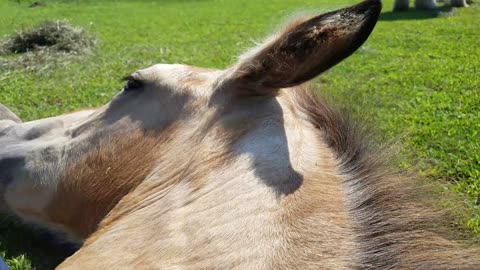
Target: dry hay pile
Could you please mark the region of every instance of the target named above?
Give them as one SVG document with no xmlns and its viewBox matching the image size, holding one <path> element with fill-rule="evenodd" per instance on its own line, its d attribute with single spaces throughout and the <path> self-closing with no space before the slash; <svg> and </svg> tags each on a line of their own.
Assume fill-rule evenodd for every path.
<svg viewBox="0 0 480 270">
<path fill-rule="evenodd" d="M 73 26 L 65 21 L 46 21 L 28 30 L 19 31 L 14 35 L 5 39 L 0 45 L 0 67 L 7 68 L 16 68 L 21 67 L 30 69 L 34 69 L 40 67 L 44 67 L 55 62 L 67 60 L 69 55 L 77 55 L 88 52 L 95 44 L 95 39 L 90 35 L 81 27 Z"/>
</svg>

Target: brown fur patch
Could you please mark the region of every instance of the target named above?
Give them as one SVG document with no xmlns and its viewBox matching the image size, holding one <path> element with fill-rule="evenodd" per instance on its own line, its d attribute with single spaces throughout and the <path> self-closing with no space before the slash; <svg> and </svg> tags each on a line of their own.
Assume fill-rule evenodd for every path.
<svg viewBox="0 0 480 270">
<path fill-rule="evenodd" d="M 97 229 L 98 224 L 123 197 L 137 187 L 151 171 L 161 149 L 162 144 L 175 134 L 174 128 L 170 128 L 164 135 L 152 134 L 145 134 L 139 131 L 133 133 L 119 135 L 101 143 L 97 148 L 93 149 L 79 160 L 76 164 L 66 169 L 63 179 L 59 183 L 57 190 L 47 209 L 47 213 L 51 221 L 73 230 L 78 238 L 84 239 Z"/>
<path fill-rule="evenodd" d="M 180 182 L 187 182 L 189 187 L 193 193 L 205 187 L 210 172 L 227 165 L 231 162 L 232 154 L 225 145 L 225 139 L 229 137 L 238 137 L 238 133 L 226 133 L 225 129 L 221 127 L 215 127 L 208 131 L 208 134 L 204 134 L 200 131 L 184 130 L 182 134 L 171 140 L 166 141 L 162 144 L 162 148 L 156 157 L 155 168 L 154 168 L 150 179 L 145 179 L 135 191 L 125 196 L 122 200 L 101 223 L 99 229 L 86 241 L 85 246 L 94 242 L 113 227 L 125 216 L 134 213 L 139 210 L 148 207 L 159 200 L 164 196 Z M 159 213 L 151 213 L 155 216 Z"/>
</svg>

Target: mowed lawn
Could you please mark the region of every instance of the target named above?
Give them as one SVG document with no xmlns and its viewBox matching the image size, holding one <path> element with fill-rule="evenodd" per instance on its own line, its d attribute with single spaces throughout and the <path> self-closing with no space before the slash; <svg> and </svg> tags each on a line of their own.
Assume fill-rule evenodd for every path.
<svg viewBox="0 0 480 270">
<path fill-rule="evenodd" d="M 480 233 L 480 5 L 454 10 L 443 9 L 439 12 L 415 12 L 391 14 L 392 1 L 384 1 L 383 14 L 371 37 L 357 53 L 320 77 L 316 82 L 324 95 L 352 110 L 357 118 L 366 120 L 386 142 L 393 140 L 400 151 L 399 166 L 416 169 L 421 176 L 431 181 L 447 194 L 451 191 L 458 195 L 466 211 L 460 211 L 458 228 L 468 227 L 471 232 Z M 195 1 L 191 0 L 133 1 L 46 1 L 46 7 L 28 8 L 29 2 L 1 0 L 0 5 L 0 36 L 13 34 L 17 30 L 25 29 L 45 20 L 64 19 L 85 28 L 97 38 L 97 45 L 90 54 L 70 59 L 66 62 L 58 61 L 30 70 L 0 67 L 0 101 L 9 107 L 25 120 L 51 116 L 81 108 L 99 106 L 109 101 L 122 88 L 121 77 L 135 70 L 157 63 L 182 63 L 206 67 L 224 68 L 234 63 L 237 56 L 294 16 L 300 14 L 314 14 L 353 4 L 359 1 L 341 0 L 334 1 L 320 0 L 237 0 Z M 55 249 L 29 228 L 0 215 L 0 256 L 5 257 L 12 269 L 51 269 L 63 259 L 61 250 Z"/>
</svg>

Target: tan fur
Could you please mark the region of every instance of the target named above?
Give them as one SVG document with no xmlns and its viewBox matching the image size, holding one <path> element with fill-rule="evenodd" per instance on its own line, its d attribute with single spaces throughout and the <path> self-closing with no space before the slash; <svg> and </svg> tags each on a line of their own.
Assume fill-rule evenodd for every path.
<svg viewBox="0 0 480 270">
<path fill-rule="evenodd" d="M 382 164 L 385 155 L 375 156 L 367 142 L 362 140 L 360 131 L 328 105 L 320 101 L 309 89 L 282 90 L 277 100 L 282 107 L 282 118 L 290 143 L 292 168 L 302 175 L 302 185 L 288 195 L 279 194 L 273 189 L 267 188 L 245 169 L 241 158 L 230 155 L 228 149 L 234 145 L 220 143 L 226 134 L 213 128 L 203 143 L 186 157 L 181 150 L 170 162 L 162 158 L 155 173 L 122 201 L 102 223 L 100 229 L 85 244 L 81 251 L 61 266 L 70 269 L 117 268 L 121 266 L 138 268 L 167 269 L 180 266 L 184 269 L 240 269 L 251 268 L 274 269 L 417 269 L 426 267 L 430 269 L 476 269 L 480 263 L 472 257 L 475 252 L 450 239 L 451 234 L 432 225 L 442 226 L 443 216 L 433 209 L 422 189 L 407 178 L 388 172 Z M 249 136 L 249 132 L 236 133 L 236 126 L 228 125 L 237 142 Z M 186 136 L 166 148 L 181 149 Z M 308 146 L 303 146 L 300 138 L 308 140 Z M 355 151 L 363 151 L 360 156 L 354 158 Z M 223 153 L 211 158 L 209 153 Z M 178 160 L 188 161 L 179 166 Z M 224 243 L 218 239 L 231 239 Z M 256 244 L 250 246 L 248 239 Z"/>
<path fill-rule="evenodd" d="M 288 233 L 288 244 L 285 248 L 284 259 L 279 259 L 273 269 L 285 269 L 289 268 L 304 269 L 350 269 L 353 265 L 349 257 L 355 250 L 351 220 L 348 216 L 348 210 L 343 199 L 343 192 L 341 184 L 341 179 L 337 174 L 337 166 L 334 153 L 324 144 L 320 135 L 310 123 L 305 122 L 303 126 L 298 128 L 304 130 L 310 130 L 315 137 L 308 140 L 309 144 L 303 147 L 319 149 L 318 156 L 312 156 L 311 152 L 298 160 L 302 166 L 303 183 L 291 196 L 285 197 L 282 201 L 285 215 L 280 222 Z M 307 120 L 307 116 L 298 108 L 298 101 L 297 90 L 288 89 L 288 94 L 280 96 L 289 99 L 287 104 L 295 110 L 295 118 L 289 119 L 298 123 L 299 119 Z M 306 158 L 314 160 L 313 164 L 307 164 Z M 299 144 L 290 146 L 292 149 L 301 148 Z M 339 245 L 343 248 L 332 248 Z M 315 227 L 319 230 L 310 230 Z M 304 133 L 301 137 L 305 137 Z"/>
<path fill-rule="evenodd" d="M 184 134 L 163 146 L 169 154 L 168 160 L 160 157 L 156 170 L 131 194 L 127 195 L 101 224 L 99 230 L 85 242 L 81 252 L 71 259 L 65 262 L 64 267 L 73 268 L 77 265 L 88 268 L 101 267 L 112 268 L 122 264 L 140 268 L 140 263 L 152 268 L 167 268 L 174 265 L 180 265 L 187 269 L 214 268 L 253 268 L 258 267 L 276 269 L 296 265 L 302 269 L 323 267 L 328 268 L 347 269 L 349 264 L 347 258 L 352 246 L 351 232 L 346 210 L 342 205 L 342 196 L 333 155 L 321 141 L 313 126 L 298 121 L 299 112 L 293 99 L 287 94 L 277 101 L 291 109 L 284 112 L 278 120 L 290 128 L 286 137 L 293 142 L 290 162 L 295 170 L 304 176 L 303 185 L 289 196 L 278 194 L 274 187 L 269 187 L 262 184 L 249 168 L 249 160 L 238 156 L 235 149 L 250 137 L 256 125 L 242 125 L 248 114 L 220 117 L 202 140 L 202 144 L 187 152 L 182 151 L 184 142 L 192 139 Z M 108 254 L 132 248 L 137 252 L 118 259 L 100 251 L 114 243 L 118 243 L 115 247 L 111 247 Z M 305 238 L 306 231 L 311 231 L 311 226 L 323 228 Z M 92 261 L 88 259 L 93 253 L 104 254 Z M 231 237 L 229 244 L 215 241 L 223 238 Z M 309 138 L 309 144 L 305 146 L 300 138 Z M 331 249 L 332 244 L 342 245 L 342 249 Z M 319 155 L 320 161 L 313 160 L 311 154 Z M 117 241 L 119 235 L 131 241 Z M 247 245 L 253 240 L 257 249 Z M 174 148 L 177 154 L 172 157 L 170 153 Z M 265 224 L 270 228 L 265 232 Z M 162 215 L 160 219 L 153 218 Z"/>
</svg>

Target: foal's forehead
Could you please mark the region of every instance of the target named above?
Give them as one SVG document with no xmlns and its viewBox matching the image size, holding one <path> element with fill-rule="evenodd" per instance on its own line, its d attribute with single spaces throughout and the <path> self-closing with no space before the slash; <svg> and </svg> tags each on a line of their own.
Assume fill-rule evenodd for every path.
<svg viewBox="0 0 480 270">
<path fill-rule="evenodd" d="M 133 75 L 142 80 L 153 81 L 159 81 L 164 82 L 167 84 L 170 82 L 175 82 L 182 78 L 190 75 L 190 71 L 188 66 L 179 64 L 157 64 L 150 67 L 136 71 Z"/>
<path fill-rule="evenodd" d="M 175 88 L 181 87 L 185 85 L 192 86 L 201 86 L 212 82 L 221 74 L 220 70 L 211 69 L 179 64 L 157 64 L 150 67 L 136 71 L 132 76 L 137 77 L 137 79 L 161 83 L 163 85 Z"/>
</svg>

